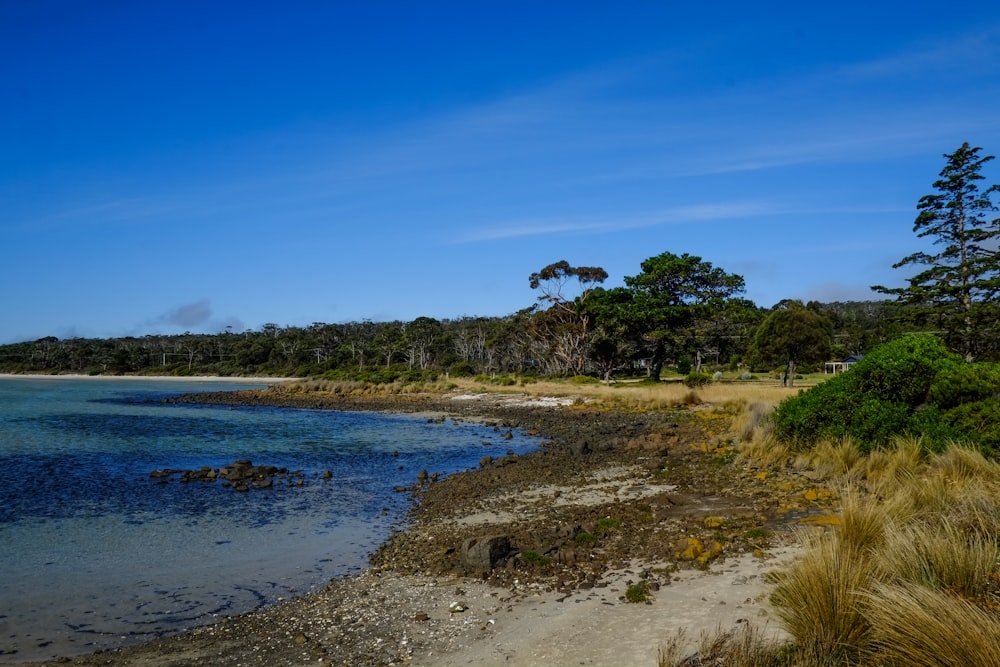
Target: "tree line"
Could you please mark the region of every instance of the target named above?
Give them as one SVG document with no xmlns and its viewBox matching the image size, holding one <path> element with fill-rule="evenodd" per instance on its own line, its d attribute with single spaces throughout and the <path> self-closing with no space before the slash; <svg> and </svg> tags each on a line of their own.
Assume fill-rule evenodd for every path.
<svg viewBox="0 0 1000 667">
<path fill-rule="evenodd" d="M 916 251 L 896 263 L 895 268 L 923 267 L 900 288 L 872 287 L 895 300 L 825 303 L 785 300 L 765 310 L 744 298 L 744 279 L 693 255 L 664 252 L 642 262 L 636 275 L 625 276 L 621 287 L 605 289 L 606 270 L 557 261 L 528 276 L 528 284 L 538 295 L 534 304 L 508 316 L 440 320 L 421 316 L 412 321 L 328 323 L 283 327 L 270 323 L 254 331 L 90 339 L 53 337 L 0 346 L 0 372 L 27 373 L 324 376 L 374 380 L 425 379 L 441 375 L 544 376 L 592 375 L 608 381 L 615 376 L 645 376 L 658 381 L 666 368 L 686 373 L 725 370 L 750 373 L 779 369 L 791 379 L 799 372 L 820 370 L 825 361 L 860 355 L 872 347 L 911 332 L 934 332 L 967 360 L 999 360 L 1000 226 L 992 199 L 1000 186 L 980 187 L 982 167 L 992 159 L 966 143 L 947 158 L 933 194 L 920 198 L 914 230 L 918 238 L 929 238 L 939 252 Z"/>
<path fill-rule="evenodd" d="M 742 298 L 722 302 L 662 305 L 656 314 L 643 293 L 628 293 L 629 288 L 595 289 L 586 295 L 546 292 L 547 308 L 540 303 L 508 316 L 443 319 L 419 317 L 412 321 L 317 323 L 302 327 L 267 324 L 257 330 L 211 334 L 150 335 L 109 338 L 46 338 L 0 346 L 0 373 L 30 373 L 311 376 L 316 375 L 380 381 L 429 379 L 441 376 L 562 376 L 586 374 L 606 379 L 625 376 L 659 377 L 665 367 L 687 371 L 737 370 L 768 371 L 785 364 L 779 344 L 760 347 L 754 339 L 775 312 L 809 312 L 815 330 L 812 346 L 794 351 L 803 370 L 818 370 L 827 358 L 856 354 L 899 333 L 891 318 L 895 308 L 887 302 L 815 303 L 784 302 L 774 309 L 763 309 Z M 674 259 L 684 264 L 701 261 L 687 256 Z"/>
</svg>

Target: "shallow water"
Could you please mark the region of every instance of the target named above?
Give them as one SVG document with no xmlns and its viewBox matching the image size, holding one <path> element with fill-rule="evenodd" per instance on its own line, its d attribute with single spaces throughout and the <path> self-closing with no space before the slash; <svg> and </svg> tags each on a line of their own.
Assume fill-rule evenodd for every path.
<svg viewBox="0 0 1000 667">
<path fill-rule="evenodd" d="M 0 379 L 0 662 L 36 660 L 115 646 L 181 630 L 254 609 L 323 585 L 331 578 L 359 570 L 405 509 L 406 498 L 392 487 L 412 483 L 420 469 L 447 473 L 474 466 L 484 453 L 523 452 L 538 446 L 536 439 L 518 434 L 509 442 L 491 428 L 469 423 L 432 423 L 415 416 L 268 408 L 241 408 L 164 404 L 160 398 L 184 393 L 238 388 L 230 382 L 37 378 Z M 151 470 L 221 466 L 242 458 L 303 472 L 305 484 L 239 493 L 215 483 L 160 482 L 149 477 Z"/>
</svg>

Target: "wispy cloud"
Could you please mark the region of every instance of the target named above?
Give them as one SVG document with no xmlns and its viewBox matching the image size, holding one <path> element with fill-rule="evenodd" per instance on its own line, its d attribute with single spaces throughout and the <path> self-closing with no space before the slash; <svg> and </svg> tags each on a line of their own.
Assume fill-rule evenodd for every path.
<svg viewBox="0 0 1000 667">
<path fill-rule="evenodd" d="M 130 223 L 160 215 L 172 209 L 171 205 L 153 198 L 137 197 L 123 197 L 108 201 L 78 205 L 38 216 L 22 218 L 14 221 L 12 230 L 35 233 L 69 227 Z"/>
<path fill-rule="evenodd" d="M 650 212 L 610 216 L 573 216 L 527 219 L 501 222 L 470 232 L 455 239 L 454 243 L 470 243 L 523 237 L 561 234 L 566 235 L 595 234 L 672 224 L 680 224 L 785 213 L 785 207 L 770 202 L 737 202 L 696 204 L 668 208 Z"/>
<path fill-rule="evenodd" d="M 923 76 L 933 72 L 945 72 L 951 77 L 963 78 L 970 74 L 980 74 L 984 71 L 996 71 L 1000 58 L 1000 25 L 991 25 L 963 34 L 951 35 L 945 40 L 928 41 L 914 45 L 910 49 L 869 61 L 847 65 L 832 71 L 835 76 L 848 80 L 865 80 L 882 81 L 900 77 Z"/>
</svg>

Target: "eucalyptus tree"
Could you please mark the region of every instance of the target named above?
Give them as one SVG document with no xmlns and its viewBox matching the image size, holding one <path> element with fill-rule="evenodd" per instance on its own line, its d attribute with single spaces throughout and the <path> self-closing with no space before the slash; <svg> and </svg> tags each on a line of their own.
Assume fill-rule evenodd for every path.
<svg viewBox="0 0 1000 667">
<path fill-rule="evenodd" d="M 583 373 L 586 357 L 586 341 L 590 323 L 586 302 L 596 286 L 608 278 L 607 272 L 601 267 L 574 267 L 563 259 L 529 275 L 529 286 L 540 291 L 539 302 L 548 304 L 548 308 L 535 314 L 531 323 L 539 360 L 549 367 L 550 372 L 567 373 Z M 574 293 L 570 292 L 570 285 L 575 281 Z"/>
<path fill-rule="evenodd" d="M 683 352 L 695 352 L 684 348 L 692 345 L 698 348 L 699 327 L 724 308 L 729 299 L 745 291 L 745 283 L 742 276 L 728 273 L 697 256 L 665 252 L 642 262 L 640 275 L 625 278 L 626 285 L 632 292 L 631 303 L 626 311 L 633 322 L 633 330 L 640 330 L 640 344 L 645 351 L 650 378 L 658 380 L 665 362 L 670 358 L 676 358 Z"/>
<path fill-rule="evenodd" d="M 921 197 L 917 206 L 919 213 L 912 228 L 919 238 L 929 238 L 933 245 L 941 246 L 937 252 L 918 251 L 901 259 L 892 268 L 924 267 L 907 279 L 908 286 L 891 289 L 877 284 L 871 289 L 886 294 L 890 294 L 942 329 L 950 345 L 970 361 L 976 358 L 986 336 L 994 337 L 998 319 L 997 297 L 1000 287 L 1000 219 L 995 216 L 997 209 L 992 198 L 1000 189 L 996 184 L 981 189 L 982 169 L 994 156 L 980 156 L 981 147 L 971 147 L 967 141 L 953 153 L 943 155 L 948 160 L 933 185 L 937 192 Z"/>
</svg>

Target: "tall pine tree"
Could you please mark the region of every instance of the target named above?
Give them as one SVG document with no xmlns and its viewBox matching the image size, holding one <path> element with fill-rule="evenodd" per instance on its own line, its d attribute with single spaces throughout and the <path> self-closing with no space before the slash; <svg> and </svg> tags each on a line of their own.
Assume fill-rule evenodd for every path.
<svg viewBox="0 0 1000 667">
<path fill-rule="evenodd" d="M 973 148 L 966 142 L 952 154 L 944 154 L 948 162 L 933 185 L 937 192 L 920 198 L 917 208 L 920 212 L 912 228 L 919 238 L 928 238 L 941 249 L 937 253 L 916 252 L 895 263 L 892 268 L 925 267 L 907 280 L 909 286 L 897 288 L 871 287 L 876 291 L 897 296 L 897 300 L 911 307 L 911 312 L 922 315 L 944 334 L 949 345 L 970 361 L 982 355 L 998 321 L 997 295 L 1000 290 L 1000 219 L 993 215 L 998 210 L 991 197 L 1000 191 L 998 184 L 980 190 L 981 169 L 993 156 L 980 156 L 981 147 Z"/>
</svg>

